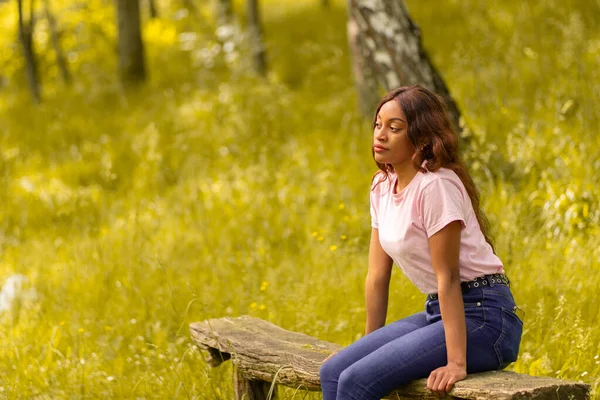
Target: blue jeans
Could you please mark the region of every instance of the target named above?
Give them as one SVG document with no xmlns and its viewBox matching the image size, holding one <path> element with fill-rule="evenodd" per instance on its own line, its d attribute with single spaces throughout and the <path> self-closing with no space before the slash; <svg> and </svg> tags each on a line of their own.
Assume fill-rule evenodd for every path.
<svg viewBox="0 0 600 400">
<path fill-rule="evenodd" d="M 441 318 L 439 300 L 431 300 L 427 298 L 424 311 L 387 325 L 363 337 L 340 351 L 323 364 L 320 369 L 320 376 L 323 395 L 323 400 L 377 400 L 388 394 L 396 388 L 415 379 L 428 377 L 431 371 L 447 364 L 447 357 L 444 330 Z M 496 285 L 492 287 L 473 288 L 463 294 L 467 333 L 467 374 L 471 373 L 502 369 L 517 359 L 522 332 L 523 323 L 515 312 L 517 308 L 509 287 L 502 285 Z"/>
</svg>

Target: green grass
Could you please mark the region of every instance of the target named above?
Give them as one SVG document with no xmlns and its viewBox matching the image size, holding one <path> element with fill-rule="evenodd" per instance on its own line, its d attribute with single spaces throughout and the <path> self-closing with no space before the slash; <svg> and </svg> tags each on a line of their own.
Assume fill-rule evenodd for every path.
<svg viewBox="0 0 600 400">
<path fill-rule="evenodd" d="M 45 101 L 40 107 L 29 104 L 14 35 L 14 5 L 1 4 L 0 61 L 6 78 L 0 101 L 0 282 L 13 273 L 26 274 L 39 295 L 0 315 L 0 393 L 12 398 L 232 398 L 230 365 L 211 370 L 189 340 L 188 323 L 209 318 L 250 314 L 287 328 L 346 345 L 359 338 L 365 328 L 363 291 L 369 237 L 368 188 L 375 166 L 370 154 L 370 123 L 358 117 L 345 37 L 345 3 L 337 0 L 331 10 L 321 10 L 318 1 L 266 2 L 263 12 L 271 71 L 266 81 L 249 75 L 243 46 L 237 59 L 227 60 L 215 50 L 209 8 L 175 21 L 175 5 L 162 3 L 163 20 L 146 24 L 150 83 L 126 97 L 115 80 L 114 30 L 109 2 L 90 1 L 91 14 L 85 16 L 65 0 L 56 10 L 68 30 L 80 26 L 77 36 L 65 34 L 64 46 L 75 54 L 70 62 L 76 83 L 68 90 L 60 83 L 47 38 L 39 36 Z M 425 45 L 446 80 L 475 138 L 466 154 L 494 229 L 498 251 L 514 284 L 515 298 L 526 314 L 520 359 L 510 367 L 515 371 L 589 382 L 598 394 L 600 379 L 599 323 L 600 240 L 598 111 L 594 100 L 600 92 L 598 6 L 586 1 L 551 1 L 528 7 L 514 0 L 485 6 L 482 2 L 448 0 L 433 9 L 426 4 L 408 0 L 409 9 L 422 30 Z M 392 283 L 388 322 L 421 310 L 424 299 L 396 269 Z M 193 28 L 198 32 L 192 51 L 182 50 L 178 35 Z M 284 390 L 282 398 L 320 398 L 316 395 Z"/>
</svg>

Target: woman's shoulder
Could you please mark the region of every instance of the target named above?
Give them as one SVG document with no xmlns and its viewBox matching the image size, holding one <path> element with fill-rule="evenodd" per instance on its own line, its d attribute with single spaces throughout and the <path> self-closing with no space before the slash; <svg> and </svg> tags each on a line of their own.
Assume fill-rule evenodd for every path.
<svg viewBox="0 0 600 400">
<path fill-rule="evenodd" d="M 461 180 L 457 174 L 451 169 L 441 167 L 436 171 L 428 171 L 424 173 L 420 172 L 423 176 L 420 182 L 420 189 L 424 190 L 432 184 L 435 183 L 444 185 L 449 182 L 458 188 L 461 192 L 464 190 L 464 186 Z"/>
</svg>

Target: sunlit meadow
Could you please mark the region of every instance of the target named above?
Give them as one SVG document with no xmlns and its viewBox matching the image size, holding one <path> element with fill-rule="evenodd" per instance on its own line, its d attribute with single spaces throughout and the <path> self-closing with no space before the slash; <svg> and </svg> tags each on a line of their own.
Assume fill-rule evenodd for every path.
<svg viewBox="0 0 600 400">
<path fill-rule="evenodd" d="M 242 38 L 235 49 L 224 53 L 216 43 L 211 8 L 180 9 L 178 0 L 160 2 L 161 19 L 144 22 L 150 80 L 143 89 L 125 96 L 116 79 L 115 34 L 112 1 L 53 1 L 75 82 L 70 88 L 61 84 L 46 26 L 41 20 L 35 39 L 40 55 L 44 103 L 36 107 L 29 101 L 16 34 L 16 2 L 0 3 L 0 282 L 17 273 L 28 277 L 25 294 L 0 316 L 0 394 L 10 398 L 169 398 L 232 399 L 231 366 L 211 369 L 190 341 L 188 323 L 215 317 L 251 314 L 287 328 L 346 345 L 363 334 L 365 314 L 363 295 L 369 235 L 368 187 L 375 167 L 370 154 L 370 123 L 358 116 L 345 35 L 346 2 L 337 0 L 326 10 L 319 1 L 261 1 L 270 72 L 265 80 L 251 74 Z M 598 99 L 600 95 L 600 5 L 594 1 L 492 2 L 445 0 L 437 3 L 408 0 L 409 9 L 422 30 L 425 45 L 462 110 L 472 138 L 465 152 L 493 227 L 498 253 L 505 263 L 519 305 L 526 313 L 520 358 L 509 370 L 588 382 L 600 393 L 600 305 L 597 295 L 600 288 L 600 146 Z M 393 277 L 388 322 L 423 309 L 424 297 L 396 270 Z M 284 389 L 281 398 L 318 399 L 320 394 Z M 235 3 L 242 26 L 244 2 Z"/>
</svg>

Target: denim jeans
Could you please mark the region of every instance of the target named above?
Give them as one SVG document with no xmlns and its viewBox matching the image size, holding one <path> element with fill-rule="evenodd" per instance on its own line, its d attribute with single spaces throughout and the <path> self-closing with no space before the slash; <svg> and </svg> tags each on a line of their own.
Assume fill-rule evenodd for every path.
<svg viewBox="0 0 600 400">
<path fill-rule="evenodd" d="M 324 400 L 377 400 L 388 394 L 396 388 L 415 379 L 428 377 L 431 371 L 447 364 L 447 357 L 444 330 L 440 312 L 439 300 L 431 300 L 428 296 L 424 311 L 387 325 L 363 337 L 342 350 L 324 363 L 319 370 Z M 463 294 L 467 333 L 467 374 L 471 373 L 502 369 L 517 359 L 522 332 L 523 323 L 516 313 L 517 308 L 509 287 L 502 285 L 496 285 L 492 287 L 473 288 Z"/>
</svg>

